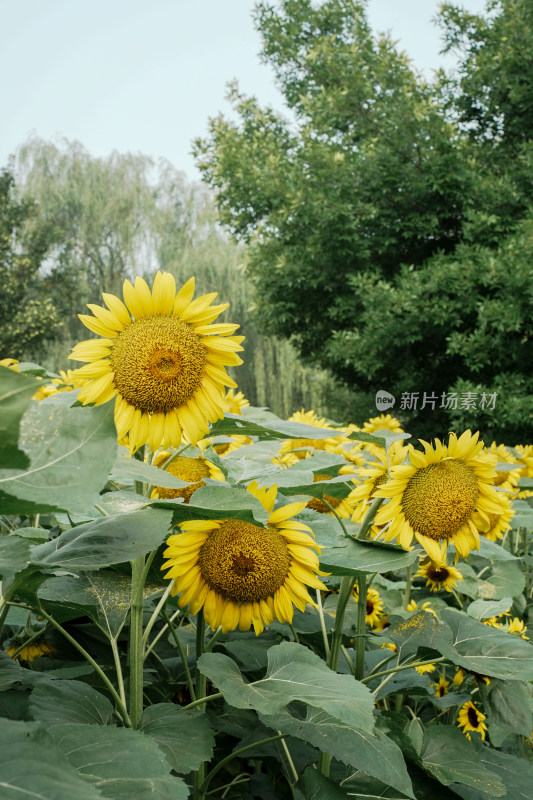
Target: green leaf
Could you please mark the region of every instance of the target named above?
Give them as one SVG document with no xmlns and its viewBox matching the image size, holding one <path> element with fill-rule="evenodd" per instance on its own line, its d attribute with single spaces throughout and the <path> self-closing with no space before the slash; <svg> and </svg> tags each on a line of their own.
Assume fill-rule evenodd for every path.
<svg viewBox="0 0 533 800">
<path fill-rule="evenodd" d="M 533 648 L 531 644 L 517 636 L 498 630 L 472 619 L 465 614 L 453 609 L 446 609 L 441 613 L 442 618 L 452 631 L 452 637 L 448 646 L 443 638 L 428 646 L 434 647 L 456 664 L 480 674 L 504 679 L 525 680 L 533 680 Z"/>
<path fill-rule="evenodd" d="M 70 797 L 79 800 L 100 800 L 104 796 L 95 786 L 91 786 L 78 775 L 51 736 L 36 723 L 16 721 L 3 718 L 0 733 L 0 781 L 2 797 L 7 800 L 13 798 L 30 798 L 34 800 L 65 800 Z"/>
<path fill-rule="evenodd" d="M 19 435 L 19 429 L 22 416 L 30 403 L 32 395 L 39 389 L 39 381 L 21 374 L 1 365 L 0 370 L 0 468 L 17 469 L 25 469 L 29 464 L 29 457 L 18 447 Z"/>
<path fill-rule="evenodd" d="M 268 515 L 261 503 L 246 490 L 238 488 L 232 488 L 224 484 L 217 486 L 212 485 L 200 487 L 194 494 L 189 504 L 181 503 L 178 499 L 164 500 L 153 500 L 150 505 L 162 508 L 174 510 L 173 524 L 193 519 L 221 519 L 225 518 L 238 519 L 260 526 L 266 526 Z"/>
<path fill-rule="evenodd" d="M 484 688 L 483 703 L 488 716 L 488 725 L 494 724 L 530 739 L 533 728 L 532 714 L 529 704 L 529 695 L 527 689 L 527 684 L 521 681 L 510 682 L 493 679 L 489 685 Z"/>
<path fill-rule="evenodd" d="M 134 458 L 125 456 L 120 454 L 117 458 L 111 470 L 109 477 L 112 480 L 122 484 L 131 484 L 136 481 L 140 481 L 165 488 L 174 489 L 179 489 L 188 485 L 188 482 L 180 479 L 168 472 L 157 467 L 142 462 Z"/>
<path fill-rule="evenodd" d="M 506 597 L 499 600 L 477 600 L 473 602 L 468 606 L 467 611 L 468 615 L 477 620 L 482 620 L 497 616 L 504 613 L 510 609 L 512 605 L 512 598 Z"/>
<path fill-rule="evenodd" d="M 6 652 L 0 650 L 0 693 L 8 689 L 15 683 L 22 680 L 25 672 L 17 661 L 12 659 Z"/>
<path fill-rule="evenodd" d="M 116 433 L 113 417 L 113 404 L 108 403 L 94 408 L 73 408 L 46 400 L 31 405 L 22 418 L 19 445 L 30 458 L 30 466 L 24 470 L 0 469 L 0 497 L 4 513 L 12 514 L 59 510 L 83 513 L 92 508 L 99 499 L 99 492 L 105 484 L 116 453 Z"/>
<path fill-rule="evenodd" d="M 479 757 L 481 764 L 491 771 L 497 774 L 507 790 L 504 800 L 530 800 L 533 783 L 533 765 L 525 759 L 484 746 L 479 748 Z M 477 790 L 461 786 L 454 786 L 455 792 L 465 800 L 486 800 L 489 796 L 483 789 Z"/>
<path fill-rule="evenodd" d="M 27 567 L 30 559 L 31 546 L 29 541 L 15 534 L 0 536 L 0 575 L 4 578 L 13 576 Z"/>
<path fill-rule="evenodd" d="M 219 653 L 206 653 L 201 656 L 198 663 L 200 669 L 223 693 L 227 702 L 239 708 L 252 708 L 265 715 L 278 712 L 294 699 L 322 709 L 337 719 L 355 727 L 370 732 L 374 726 L 372 696 L 366 687 L 349 676 L 332 672 L 319 657 L 303 646 L 290 642 L 284 642 L 269 649 L 268 658 L 269 664 L 265 678 L 249 684 L 245 684 L 237 666 L 229 657 Z"/>
<path fill-rule="evenodd" d="M 165 755 L 168 763 L 172 769 L 181 774 L 185 774 L 193 770 L 198 769 L 201 764 L 211 759 L 215 742 L 213 730 L 205 714 L 196 709 L 186 710 L 169 703 L 161 703 L 147 707 L 142 714 L 139 725 L 139 730 L 154 740 Z"/>
<path fill-rule="evenodd" d="M 484 580 L 480 580 L 478 586 L 478 595 L 481 599 L 488 600 L 499 600 L 505 597 L 515 597 L 521 593 L 525 587 L 525 575 L 517 562 L 499 561 L 493 564 L 491 576 Z"/>
<path fill-rule="evenodd" d="M 376 431 L 372 434 L 359 431 L 354 431 L 347 436 L 346 438 L 378 445 L 387 451 L 393 442 L 398 441 L 402 441 L 411 438 L 411 434 L 407 433 L 393 433 L 389 430 L 385 429 L 381 429 L 380 431 Z"/>
<path fill-rule="evenodd" d="M 505 786 L 497 774 L 489 770 L 483 765 L 475 748 L 456 727 L 440 725 L 425 729 L 421 760 L 424 767 L 445 786 L 455 783 L 461 783 L 482 790 L 490 797 L 500 797 L 506 794 Z"/>
<path fill-rule="evenodd" d="M 340 761 L 355 768 L 366 772 L 409 797 L 414 797 L 410 780 L 400 748 L 380 730 L 371 733 L 340 722 L 323 711 L 307 706 L 305 718 L 295 717 L 285 710 L 276 715 L 260 714 L 260 719 L 269 727 L 292 736 L 300 738 Z"/>
<path fill-rule="evenodd" d="M 94 522 L 86 523 L 65 532 L 55 539 L 34 548 L 32 555 L 32 563 L 39 566 L 56 566 L 76 570 L 94 570 L 137 558 L 160 546 L 166 539 L 170 525 L 171 514 L 160 509 L 149 508 L 132 513 L 103 518 Z"/>
<path fill-rule="evenodd" d="M 68 680 L 55 680 L 48 682 L 43 682 L 34 689 L 30 698 L 30 711 L 35 720 L 44 724 L 48 730 L 56 726 L 71 723 L 75 724 L 108 725 L 112 723 L 113 715 L 113 707 L 109 700 L 89 685 L 80 681 Z"/>
<path fill-rule="evenodd" d="M 392 544 L 367 540 L 355 541 L 339 532 L 339 524 L 332 516 L 308 512 L 304 520 L 313 530 L 317 543 L 324 547 L 319 557 L 321 569 L 335 575 L 357 575 L 368 572 L 387 572 L 406 567 L 414 563 L 418 557 L 415 551 L 406 551 L 402 548 Z M 349 532 L 356 533 L 358 529 L 348 519 L 343 521 Z"/>
<path fill-rule="evenodd" d="M 520 500 L 514 500 L 512 506 L 515 511 L 515 514 L 511 521 L 512 528 L 515 529 L 523 527 L 529 530 L 533 530 L 533 509 L 527 502 Z"/>
<path fill-rule="evenodd" d="M 268 650 L 279 640 L 276 638 L 269 638 L 262 634 L 261 637 L 247 637 L 246 635 L 223 642 L 221 645 L 226 651 L 240 662 L 244 671 L 257 671 L 266 668 L 268 661 Z"/>
<path fill-rule="evenodd" d="M 490 560 L 496 561 L 500 560 L 507 561 L 516 561 L 518 557 L 514 555 L 500 545 L 482 536 L 481 535 L 480 542 L 479 555 Z"/>
<path fill-rule="evenodd" d="M 129 577 L 110 570 L 99 570 L 98 572 L 82 573 L 78 576 L 64 575 L 50 578 L 39 588 L 38 595 L 46 610 L 59 620 L 58 614 L 67 610 L 76 616 L 82 613 L 89 615 L 114 639 L 119 633 L 129 612 L 131 597 L 131 581 Z"/>
<path fill-rule="evenodd" d="M 268 420 L 268 424 L 261 424 L 250 419 L 246 419 L 243 415 L 237 415 L 226 413 L 223 420 L 218 420 L 211 427 L 209 436 L 226 435 L 236 435 L 252 437 L 256 437 L 260 440 L 285 439 L 292 439 L 313 440 L 331 438 L 340 434 L 333 429 L 324 429 L 301 423 L 276 419 Z"/>
<path fill-rule="evenodd" d="M 182 779 L 169 775 L 170 767 L 164 755 L 155 742 L 137 730 L 105 726 L 87 725 L 66 725 L 51 729 L 51 734 L 71 765 L 86 780 L 99 790 L 103 796 L 115 800 L 187 800 L 188 790 Z M 78 797 L 74 792 L 72 797 Z"/>
<path fill-rule="evenodd" d="M 311 766 L 307 768 L 294 787 L 294 800 L 347 800 L 349 796 L 337 783 L 326 777 Z"/>
</svg>

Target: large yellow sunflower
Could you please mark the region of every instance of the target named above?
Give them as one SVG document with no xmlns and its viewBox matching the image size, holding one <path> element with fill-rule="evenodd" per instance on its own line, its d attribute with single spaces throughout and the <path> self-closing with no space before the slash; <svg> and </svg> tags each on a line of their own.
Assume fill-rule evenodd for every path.
<svg viewBox="0 0 533 800">
<path fill-rule="evenodd" d="M 243 363 L 238 355 L 243 337 L 230 335 L 240 326 L 233 324 L 211 324 L 229 304 L 211 306 L 216 293 L 201 296 L 193 300 L 194 278 L 189 279 L 176 295 L 175 279 L 171 274 L 157 272 L 151 290 L 142 278 L 136 277 L 134 286 L 126 279 L 123 288 L 124 302 L 114 295 L 103 293 L 106 308 L 91 304 L 87 305 L 94 315 L 78 315 L 84 325 L 103 338 L 84 341 L 74 347 L 70 358 L 89 363 L 75 371 L 75 375 L 89 379 L 77 396 L 82 403 L 99 405 L 115 398 L 115 420 L 119 441 L 127 434 L 130 448 L 134 451 L 147 442 L 153 449 L 179 445 L 183 432 L 190 443 L 196 443 L 208 430 L 208 424 L 223 416 L 225 386 L 237 387 L 235 383 L 226 373 L 225 366 Z"/>
<path fill-rule="evenodd" d="M 409 550 L 413 535 L 435 563 L 445 562 L 447 543 L 454 543 L 458 558 L 467 556 L 471 550 L 479 548 L 479 532 L 489 527 L 489 515 L 502 513 L 503 508 L 498 491 L 493 486 L 497 456 L 482 453 L 483 442 L 478 442 L 479 433 L 473 434 L 468 429 L 458 438 L 454 433 L 450 433 L 448 446 L 435 439 L 435 446 L 423 441 L 424 453 L 409 447 L 410 465 L 391 466 L 391 479 L 374 492 L 375 497 L 389 498 L 389 502 L 380 508 L 375 519 L 376 524 L 389 526 L 383 532 L 386 541 L 396 540 L 403 547 Z"/>
<path fill-rule="evenodd" d="M 203 478 L 209 478 L 223 482 L 225 478 L 221 470 L 202 456 L 198 458 L 179 456 L 172 460 L 165 470 L 179 479 L 189 482 L 189 485 L 178 489 L 172 489 L 155 486 L 152 493 L 152 498 L 169 499 L 183 497 L 187 505 L 195 491 L 205 485 Z M 154 460 L 154 466 L 162 467 L 171 455 L 170 451 L 161 451 Z"/>
<path fill-rule="evenodd" d="M 267 529 L 244 521 L 231 519 L 189 521 L 179 524 L 183 532 L 169 537 L 164 555 L 167 560 L 161 568 L 169 570 L 165 577 L 173 580 L 172 595 L 180 594 L 178 602 L 181 607 L 189 605 L 191 613 L 196 614 L 202 607 L 205 619 L 214 631 L 220 624 L 224 633 L 237 628 L 246 632 L 252 624 L 257 635 L 276 618 L 281 622 L 292 622 L 294 605 L 303 611 L 307 603 L 313 603 L 305 585 L 320 589 L 326 588 L 316 575 L 320 574 L 318 558 L 314 550 L 320 551 L 308 526 L 291 518 L 305 508 L 305 502 L 295 502 L 273 510 L 277 487 L 259 489 L 256 482 L 252 482 L 247 489 L 259 499 L 269 514 Z"/>
</svg>

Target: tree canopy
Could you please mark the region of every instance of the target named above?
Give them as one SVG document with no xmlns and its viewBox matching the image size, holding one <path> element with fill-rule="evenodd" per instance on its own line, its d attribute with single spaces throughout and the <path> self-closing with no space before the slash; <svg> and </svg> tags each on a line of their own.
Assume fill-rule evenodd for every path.
<svg viewBox="0 0 533 800">
<path fill-rule="evenodd" d="M 440 12 L 445 47 L 458 51 L 459 66 L 455 76 L 441 73 L 431 83 L 418 74 L 388 36 L 373 36 L 366 19 L 364 4 L 353 0 L 281 0 L 275 4 L 263 2 L 256 7 L 255 20 L 263 42 L 262 59 L 272 67 L 288 108 L 286 118 L 230 85 L 229 96 L 234 112 L 232 120 L 220 115 L 210 121 L 208 135 L 195 143 L 196 160 L 206 182 L 215 189 L 221 220 L 237 239 L 249 243 L 249 273 L 255 285 L 259 318 L 269 331 L 293 340 L 304 359 L 327 368 L 354 390 L 355 414 L 362 419 L 375 410 L 374 396 L 382 388 L 397 397 L 396 408 L 416 434 L 442 433 L 461 424 L 481 427 L 483 434 L 518 441 L 533 434 L 531 215 L 531 90 L 533 74 L 533 10 L 527 0 L 494 0 L 484 16 L 474 16 L 446 3 Z M 421 408 L 424 393 L 438 398 L 433 407 Z M 418 405 L 399 402 L 405 394 L 419 395 Z M 459 398 L 455 409 L 449 395 Z"/>
</svg>

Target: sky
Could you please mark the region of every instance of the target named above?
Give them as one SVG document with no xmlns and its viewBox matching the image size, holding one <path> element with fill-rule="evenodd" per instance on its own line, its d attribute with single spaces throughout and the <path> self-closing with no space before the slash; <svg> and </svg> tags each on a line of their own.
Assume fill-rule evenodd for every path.
<svg viewBox="0 0 533 800">
<path fill-rule="evenodd" d="M 242 91 L 283 112 L 283 100 L 275 84 L 271 69 L 259 60 L 261 42 L 251 16 L 256 0 L 0 0 L 2 43 L 0 50 L 0 96 L 3 102 L 0 123 L 0 166 L 5 166 L 10 155 L 32 135 L 55 142 L 62 137 L 80 141 L 93 156 L 106 157 L 114 150 L 166 158 L 192 180 L 200 179 L 190 150 L 193 138 L 207 134 L 208 119 L 221 112 L 229 116 L 230 108 L 225 98 L 227 82 L 236 78 Z M 374 32 L 388 32 L 410 56 L 414 66 L 430 77 L 439 66 L 453 67 L 453 57 L 438 55 L 441 46 L 439 29 L 432 23 L 440 4 L 439 0 L 368 0 L 367 13 Z M 486 0 L 464 0 L 459 4 L 475 14 L 483 11 Z"/>
</svg>

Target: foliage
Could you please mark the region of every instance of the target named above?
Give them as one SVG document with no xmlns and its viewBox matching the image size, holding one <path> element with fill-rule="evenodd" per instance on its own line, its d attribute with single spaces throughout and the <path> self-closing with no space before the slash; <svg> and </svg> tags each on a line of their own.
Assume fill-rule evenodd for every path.
<svg viewBox="0 0 533 800">
<path fill-rule="evenodd" d="M 40 276 L 39 271 L 49 253 L 57 234 L 52 225 L 38 222 L 38 207 L 31 199 L 17 196 L 12 165 L 0 171 L 0 281 L 2 288 L 0 295 L 0 358 L 17 358 L 30 349 L 35 349 L 58 334 L 60 327 L 60 320 L 46 290 L 46 281 Z"/>
<path fill-rule="evenodd" d="M 263 41 L 262 59 L 273 68 L 290 114 L 287 119 L 230 85 L 229 96 L 235 114 L 231 120 L 220 115 L 210 120 L 208 136 L 195 142 L 197 162 L 207 183 L 215 189 L 221 220 L 237 239 L 250 243 L 248 270 L 255 285 L 259 318 L 269 331 L 292 340 L 305 360 L 321 364 L 353 390 L 356 420 L 370 415 L 376 391 L 387 389 L 399 400 L 402 392 L 437 394 L 455 391 L 498 392 L 499 421 L 479 411 L 475 421 L 485 435 L 513 440 L 532 435 L 530 346 L 532 313 L 530 252 L 532 200 L 530 126 L 532 11 L 527 0 L 494 0 L 486 17 L 477 17 L 445 3 L 441 16 L 446 47 L 461 51 L 457 77 L 440 75 L 432 85 L 420 77 L 387 37 L 373 38 L 361 2 L 330 0 L 320 4 L 282 0 L 278 4 L 259 3 L 255 20 Z M 403 419 L 419 434 L 440 433 L 465 421 L 465 415 L 438 405 L 430 416 L 405 407 Z"/>
<path fill-rule="evenodd" d="M 321 603 L 295 612 L 291 625 L 275 621 L 260 636 L 237 630 L 205 635 L 201 615 L 179 608 L 159 570 L 169 533 L 182 521 L 226 518 L 264 527 L 268 515 L 259 500 L 243 489 L 254 479 L 261 486 L 278 485 L 277 508 L 297 500 L 345 498 L 353 487 L 354 458 L 369 463 L 405 433 L 344 431 L 331 453 L 332 429 L 281 419 L 256 407 L 225 418 L 212 426 L 207 453 L 225 474 L 225 482 L 209 480 L 184 503 L 182 499 L 151 499 L 151 488 L 161 469 L 118 448 L 106 405 L 94 408 L 73 405 L 74 393 L 59 393 L 39 402 L 27 396 L 38 383 L 33 377 L 0 369 L 0 400 L 6 408 L 0 482 L 3 515 L 0 520 L 0 716 L 2 720 L 0 778 L 6 796 L 23 792 L 58 798 L 179 798 L 227 797 L 231 800 L 366 796 L 484 800 L 526 796 L 533 776 L 531 749 L 533 649 L 523 628 L 512 634 L 506 612 L 530 622 L 532 566 L 529 550 L 533 527 L 531 500 L 513 500 L 517 516 L 498 542 L 482 540 L 482 547 L 457 565 L 463 576 L 453 591 L 431 592 L 413 567 L 424 552 L 361 537 L 362 524 L 305 507 L 299 514 L 315 535 L 327 590 L 316 595 Z M 471 702 L 488 724 L 485 740 L 473 730 L 468 740 L 458 726 L 457 711 Z M 350 593 L 355 583 L 378 592 L 383 602 L 379 625 L 365 621 L 367 597 L 354 602 Z M 135 721 L 130 688 L 139 673 L 144 707 Z M 293 445 L 298 461 L 287 469 L 276 459 L 283 443 Z M 215 449 L 235 437 L 249 437 L 247 443 L 222 456 Z M 137 661 L 133 644 L 140 596 L 141 661 Z M 180 488 L 183 483 L 168 473 L 160 482 Z M 140 561 L 145 567 L 140 584 L 136 567 Z M 415 670 L 432 662 L 431 673 Z"/>
</svg>

